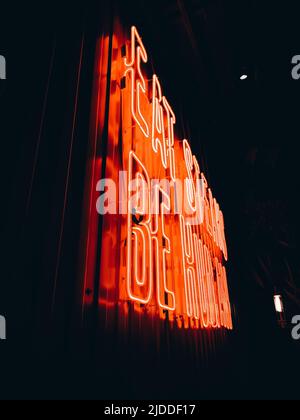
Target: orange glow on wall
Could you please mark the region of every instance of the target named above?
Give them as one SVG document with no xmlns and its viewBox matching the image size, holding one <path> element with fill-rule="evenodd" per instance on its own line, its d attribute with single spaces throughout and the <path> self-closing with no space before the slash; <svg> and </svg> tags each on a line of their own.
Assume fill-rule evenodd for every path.
<svg viewBox="0 0 300 420">
<path fill-rule="evenodd" d="M 90 210 L 87 216 L 88 236 L 86 247 L 85 290 L 95 290 L 95 264 L 100 265 L 97 281 L 99 285 L 98 305 L 106 308 L 106 322 L 109 326 L 110 308 L 115 306 L 125 319 L 131 311 L 153 318 L 160 318 L 180 328 L 233 329 L 225 263 L 228 259 L 223 215 L 196 158 L 193 154 L 188 140 L 176 138 L 176 116 L 164 93 L 158 77 L 147 73 L 148 54 L 139 33 L 135 27 L 131 27 L 131 36 L 124 32 L 119 24 L 115 24 L 115 30 L 109 46 L 105 36 L 101 41 L 101 51 L 98 58 L 100 65 L 108 65 L 108 53 L 111 59 L 108 112 L 105 116 L 99 95 L 104 80 L 98 80 L 96 84 L 97 96 L 96 128 L 93 133 L 101 140 L 103 135 L 104 119 L 108 119 L 105 165 L 100 156 L 91 164 L 92 184 L 94 189 L 90 194 Z M 100 168 L 105 178 L 113 180 L 118 187 L 116 202 L 110 204 L 117 209 L 116 214 L 105 214 L 101 223 L 101 244 L 100 263 L 97 259 L 95 244 L 99 238 L 99 215 L 91 215 L 96 208 L 96 186 L 101 174 Z M 84 305 L 92 305 L 92 299 L 89 294 L 84 295 Z"/>
</svg>

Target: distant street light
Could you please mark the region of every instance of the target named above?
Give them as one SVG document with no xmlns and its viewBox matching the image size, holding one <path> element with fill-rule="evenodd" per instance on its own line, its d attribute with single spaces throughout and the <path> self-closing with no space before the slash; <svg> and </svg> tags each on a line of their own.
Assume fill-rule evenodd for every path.
<svg viewBox="0 0 300 420">
<path fill-rule="evenodd" d="M 281 295 L 275 295 L 274 297 L 274 301 L 276 312 L 281 314 L 284 313 L 284 308 L 283 304 L 282 297 Z"/>
<path fill-rule="evenodd" d="M 286 326 L 286 322 L 285 313 L 282 296 L 277 294 L 275 295 L 274 296 L 274 303 L 277 316 L 277 320 L 279 325 L 281 328 L 285 328 Z"/>
<path fill-rule="evenodd" d="M 248 75 L 244 74 L 240 77 L 240 80 L 244 81 L 244 80 L 248 79 Z"/>
</svg>

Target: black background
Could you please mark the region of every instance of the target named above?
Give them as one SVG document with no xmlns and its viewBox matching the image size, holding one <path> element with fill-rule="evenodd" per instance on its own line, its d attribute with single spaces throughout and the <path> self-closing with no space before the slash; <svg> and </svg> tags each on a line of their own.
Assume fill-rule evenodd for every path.
<svg viewBox="0 0 300 420">
<path fill-rule="evenodd" d="M 151 378 L 143 385 L 136 383 L 136 376 L 125 369 L 121 372 L 109 354 L 101 364 L 94 352 L 81 347 L 73 338 L 77 334 L 72 329 L 79 289 L 75 286 L 86 158 L 95 45 L 97 38 L 112 2 L 13 2 L 1 6 L 0 53 L 7 59 L 7 81 L 0 81 L 1 161 L 1 234 L 3 249 L 1 253 L 0 314 L 5 315 L 8 323 L 8 341 L 0 343 L 2 377 L 0 398 L 196 398 L 298 398 L 299 344 L 291 339 L 291 317 L 300 313 L 299 215 L 298 206 L 299 177 L 298 136 L 300 81 L 291 80 L 292 57 L 300 53 L 299 7 L 296 1 L 184 1 L 120 2 L 120 12 L 127 24 L 135 24 L 140 28 L 155 71 L 160 77 L 166 94 L 181 120 L 181 136 L 189 138 L 224 212 L 230 254 L 229 273 L 230 291 L 238 320 L 227 358 L 228 365 L 216 368 L 208 385 L 204 386 L 203 381 L 184 371 L 169 389 L 158 378 L 163 366 L 156 367 Z M 65 215 L 63 207 L 75 98 L 78 58 L 83 32 L 85 44 L 77 123 L 72 155 L 68 202 Z M 54 316 L 49 317 L 63 213 L 64 217 L 63 240 L 59 255 L 58 303 Z M 276 291 L 284 296 L 288 326 L 284 331 L 278 327 L 272 298 Z M 239 76 L 246 71 L 249 80 L 241 82 Z M 203 372 L 203 378 L 209 379 L 211 372 Z M 186 369 L 193 367 L 185 360 Z"/>
</svg>

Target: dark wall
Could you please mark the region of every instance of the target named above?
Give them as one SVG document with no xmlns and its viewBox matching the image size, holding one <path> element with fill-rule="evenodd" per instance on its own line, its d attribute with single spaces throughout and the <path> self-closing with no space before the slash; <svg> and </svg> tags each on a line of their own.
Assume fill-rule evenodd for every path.
<svg viewBox="0 0 300 420">
<path fill-rule="evenodd" d="M 1 391 L 8 396 L 46 395 L 60 388 L 59 371 L 68 390 L 68 371 L 66 355 L 71 346 L 70 339 L 77 314 L 76 307 L 79 298 L 78 269 L 78 257 L 89 132 L 90 113 L 96 40 L 102 29 L 102 15 L 105 4 L 77 2 L 71 5 L 63 5 L 58 2 L 12 4 L 3 8 L 1 30 L 1 49 L 7 60 L 7 80 L 1 84 L 1 101 L 2 159 L 1 172 L 3 200 L 2 204 L 1 233 L 3 249 L 0 302 L 1 313 L 6 316 L 8 340 L 2 345 L 4 365 L 7 375 L 1 385 Z"/>
</svg>

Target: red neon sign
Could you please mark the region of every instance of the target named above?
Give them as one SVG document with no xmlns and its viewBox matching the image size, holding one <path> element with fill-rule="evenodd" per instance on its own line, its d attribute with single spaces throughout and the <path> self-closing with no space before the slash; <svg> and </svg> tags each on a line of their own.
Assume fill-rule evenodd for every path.
<svg viewBox="0 0 300 420">
<path fill-rule="evenodd" d="M 108 307 L 118 305 L 126 316 L 130 304 L 135 312 L 165 319 L 181 328 L 220 328 L 233 329 L 225 263 L 228 259 L 223 215 L 196 158 L 193 154 L 188 140 L 178 139 L 175 134 L 176 116 L 163 91 L 160 81 L 156 75 L 150 77 L 146 74 L 148 57 L 143 41 L 136 28 L 132 26 L 130 39 L 125 39 L 120 32 L 113 37 L 108 143 L 105 176 L 116 183 L 116 199 L 105 199 L 104 187 L 97 190 L 103 192 L 102 207 L 107 206 L 103 217 L 99 304 Z M 85 267 L 85 288 L 92 288 L 94 271 L 92 267 Z M 89 230 L 88 255 L 95 255 L 95 247 Z M 91 304 L 90 297 L 85 296 L 85 304 Z M 89 220 L 95 231 L 95 222 Z M 110 209 L 116 209 L 115 215 Z"/>
<path fill-rule="evenodd" d="M 147 63 L 147 53 L 136 28 L 132 27 L 130 69 L 125 72 L 126 86 L 123 90 L 123 103 L 131 102 L 132 114 L 128 120 L 124 119 L 125 127 L 132 127 L 131 138 L 132 149 L 130 153 L 130 179 L 138 173 L 142 175 L 150 190 L 150 179 L 159 172 L 162 178 L 171 181 L 170 191 L 159 188 L 156 198 L 160 195 L 162 199 L 159 216 L 156 211 L 155 229 L 151 223 L 150 208 L 145 213 L 146 219 L 137 226 L 133 226 L 131 214 L 128 215 L 127 255 L 127 290 L 129 298 L 136 302 L 150 305 L 151 301 L 158 307 L 161 315 L 165 309 L 174 314 L 173 319 L 184 319 L 184 325 L 193 327 L 232 328 L 232 323 L 225 267 L 221 264 L 223 259 L 227 260 L 227 252 L 224 228 L 223 216 L 201 171 L 196 158 L 192 153 L 188 141 L 177 142 L 175 149 L 174 130 L 176 119 L 175 115 L 167 100 L 163 95 L 161 86 L 156 74 L 152 79 L 152 87 L 147 88 L 141 65 Z M 176 189 L 176 176 L 185 181 L 185 208 L 180 214 L 176 214 L 171 197 Z M 149 126 L 152 133 L 152 152 L 149 146 Z M 134 173 L 132 157 L 137 164 Z M 175 259 L 180 261 L 175 268 L 174 263 Z M 142 282 L 137 273 L 143 273 Z M 124 64 L 129 68 L 127 57 Z M 149 206 L 152 197 L 147 200 Z M 203 185 L 200 192 L 198 185 Z M 140 103 L 144 103 L 142 111 Z M 138 73 L 138 82 L 135 76 Z"/>
</svg>

